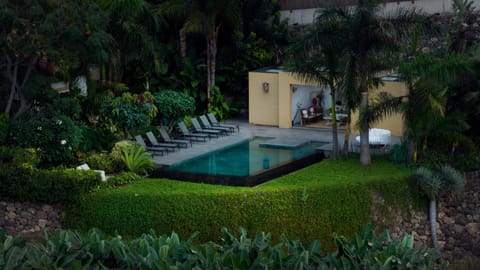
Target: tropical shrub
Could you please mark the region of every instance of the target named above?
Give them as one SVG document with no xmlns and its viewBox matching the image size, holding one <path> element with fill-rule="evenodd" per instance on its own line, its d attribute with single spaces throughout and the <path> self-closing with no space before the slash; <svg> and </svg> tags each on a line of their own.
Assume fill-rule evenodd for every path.
<svg viewBox="0 0 480 270">
<path fill-rule="evenodd" d="M 389 159 L 393 162 L 399 164 L 407 164 L 408 148 L 407 142 L 403 140 L 401 144 L 394 144 L 391 148 L 389 152 Z"/>
<path fill-rule="evenodd" d="M 0 163 L 6 164 L 10 167 L 27 168 L 36 168 L 40 162 L 40 158 L 38 155 L 36 150 L 32 148 L 28 148 L 12 147 L 2 146 L 0 149 Z"/>
<path fill-rule="evenodd" d="M 14 122 L 11 129 L 11 138 L 15 145 L 27 148 L 34 148 L 40 156 L 42 166 L 51 166 L 68 163 L 76 161 L 76 152 L 78 152 L 82 138 L 82 132 L 79 126 L 70 118 L 64 115 L 59 115 L 51 118 L 35 118 L 26 116 Z"/>
<path fill-rule="evenodd" d="M 141 146 L 137 144 L 132 147 L 126 148 L 122 148 L 122 159 L 124 163 L 127 170 L 140 175 L 146 175 L 148 171 L 155 168 L 155 164 L 152 157 L 150 153 L 149 153 Z"/>
<path fill-rule="evenodd" d="M 107 237 L 97 229 L 92 229 L 84 236 L 75 231 L 59 230 L 50 235 L 45 234 L 45 245 L 28 242 L 19 237 L 5 236 L 0 238 L 0 268 L 5 269 L 101 269 L 105 268 L 112 269 L 441 269 L 444 265 L 437 264 L 435 255 L 423 247 L 414 248 L 412 236 L 407 236 L 400 241 L 392 241 L 386 232 L 380 237 L 375 236 L 370 228 L 362 234 L 355 236 L 353 242 L 348 242 L 343 236 L 335 236 L 337 247 L 336 252 L 323 254 L 320 241 L 313 241 L 307 249 L 300 241 L 290 241 L 284 236 L 279 244 L 271 244 L 271 234 L 262 232 L 248 239 L 246 230 L 241 229 L 238 237 L 223 228 L 220 243 L 210 242 L 199 244 L 193 243 L 197 234 L 182 242 L 178 235 L 172 231 L 171 236 L 157 236 L 153 231 L 127 242 L 121 236 Z"/>
<path fill-rule="evenodd" d="M 183 93 L 171 90 L 163 90 L 154 94 L 156 104 L 159 109 L 159 113 L 162 118 L 173 122 L 186 116 L 194 114 L 196 107 L 194 98 Z"/>
<path fill-rule="evenodd" d="M 212 86 L 210 90 L 211 92 L 210 105 L 211 103 L 210 109 L 209 107 L 210 112 L 212 112 L 221 119 L 224 119 L 229 116 L 232 112 L 236 111 L 236 108 L 231 107 L 230 105 L 225 99 L 221 92 L 219 87 L 217 86 Z"/>
<path fill-rule="evenodd" d="M 153 96 L 147 91 L 139 95 L 127 92 L 122 94 L 122 96 L 113 99 L 103 104 L 101 110 L 108 118 L 124 132 L 124 139 L 127 139 L 130 135 L 131 131 L 140 128 L 150 125 L 151 121 L 156 115 L 158 111 L 154 103 Z"/>
<path fill-rule="evenodd" d="M 112 173 L 119 172 L 123 169 L 123 164 L 122 164 L 113 158 L 112 155 L 105 153 L 95 153 L 87 156 L 83 161 L 88 164 L 91 169 L 98 170 L 102 170 L 106 172 L 111 174 Z"/>
<path fill-rule="evenodd" d="M 114 161 L 117 167 L 118 165 L 120 169 L 124 169 L 125 165 L 122 159 L 122 149 L 128 149 L 133 148 L 137 145 L 138 145 L 136 142 L 128 140 L 123 140 L 116 142 L 111 150 L 110 156 Z"/>
</svg>

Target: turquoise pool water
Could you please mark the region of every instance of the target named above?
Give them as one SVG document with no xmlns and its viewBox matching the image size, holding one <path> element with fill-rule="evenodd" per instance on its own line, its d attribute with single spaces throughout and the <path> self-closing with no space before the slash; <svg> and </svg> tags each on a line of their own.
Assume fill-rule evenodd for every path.
<svg viewBox="0 0 480 270">
<path fill-rule="evenodd" d="M 323 142 L 312 142 L 304 144 L 294 148 L 279 147 L 268 145 L 269 138 L 254 138 L 238 144 L 203 155 L 168 167 L 165 171 L 173 172 L 177 172 L 193 174 L 212 175 L 242 177 L 255 175 L 275 168 L 309 155 L 315 153 L 317 147 L 326 144 Z"/>
</svg>

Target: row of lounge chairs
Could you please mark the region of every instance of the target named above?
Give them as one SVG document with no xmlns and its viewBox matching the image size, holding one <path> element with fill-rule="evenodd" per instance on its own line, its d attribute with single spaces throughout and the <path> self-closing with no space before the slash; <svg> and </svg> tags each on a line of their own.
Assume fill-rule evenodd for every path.
<svg viewBox="0 0 480 270">
<path fill-rule="evenodd" d="M 212 138 L 216 138 L 220 136 L 233 134 L 235 130 L 239 131 L 239 126 L 237 125 L 223 124 L 218 121 L 212 113 L 199 116 L 201 123 L 202 121 L 203 127 L 196 118 L 192 118 L 191 120 L 193 127 L 193 131 L 189 130 L 183 121 L 180 121 L 177 125 L 179 129 L 181 139 L 172 139 L 163 127 L 158 128 L 158 132 L 162 139 L 160 143 L 154 133 L 150 131 L 145 134 L 150 144 L 149 146 L 141 135 L 135 136 L 135 140 L 147 150 L 155 155 L 156 154 L 163 155 L 181 148 L 186 148 L 190 145 L 191 148 L 193 141 L 201 141 L 205 142 Z"/>
</svg>

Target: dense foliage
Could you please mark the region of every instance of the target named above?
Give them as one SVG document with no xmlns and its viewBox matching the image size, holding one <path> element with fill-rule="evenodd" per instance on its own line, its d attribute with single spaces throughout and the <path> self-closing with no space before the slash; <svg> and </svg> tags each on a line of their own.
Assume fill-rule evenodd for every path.
<svg viewBox="0 0 480 270">
<path fill-rule="evenodd" d="M 121 236 L 107 237 L 99 230 L 93 228 L 84 236 L 76 232 L 60 230 L 51 235 L 45 234 L 46 244 L 35 244 L 16 237 L 0 235 L 0 268 L 5 269 L 42 269 L 46 268 L 79 269 L 196 269 L 441 269 L 444 267 L 436 262 L 436 255 L 424 247 L 413 247 L 413 236 L 406 236 L 400 240 L 392 240 L 387 231 L 380 235 L 375 235 L 370 227 L 360 232 L 350 241 L 341 236 L 335 235 L 336 251 L 324 254 L 320 241 L 314 241 L 307 247 L 302 242 L 289 240 L 284 236 L 278 244 L 271 243 L 271 234 L 262 232 L 250 239 L 242 228 L 238 237 L 224 228 L 222 232 L 221 240 L 199 244 L 194 243 L 196 233 L 183 242 L 174 231 L 170 236 L 163 235 L 159 236 L 152 232 L 129 241 L 123 240 Z"/>
<path fill-rule="evenodd" d="M 114 124 L 124 131 L 124 139 L 129 138 L 131 131 L 143 127 L 149 126 L 154 117 L 157 115 L 158 110 L 154 103 L 153 96 L 147 91 L 139 95 L 133 94 L 126 92 L 121 95 L 107 102 L 102 107 L 102 112 L 111 119 Z"/>
<path fill-rule="evenodd" d="M 231 187 L 181 182 L 164 179 L 145 179 L 133 183 L 120 189 L 100 191 L 90 195 L 68 209 L 65 220 L 68 227 L 86 230 L 92 227 L 97 227 L 109 233 L 118 232 L 125 235 L 133 236 L 152 229 L 163 233 L 173 230 L 185 237 L 196 231 L 200 232 L 199 238 L 204 241 L 217 239 L 219 230 L 224 226 L 231 230 L 236 230 L 240 225 L 255 234 L 263 230 L 270 231 L 276 240 L 283 232 L 290 238 L 306 241 L 320 238 L 326 249 L 331 250 L 334 244 L 329 235 L 334 231 L 347 236 L 352 236 L 355 231 L 351 224 L 368 224 L 371 220 L 371 201 L 370 190 L 375 190 L 385 198 L 385 203 L 399 208 L 415 202 L 418 194 L 409 188 L 405 180 L 410 173 L 408 169 L 403 169 L 393 165 L 387 161 L 378 160 L 371 167 L 363 168 L 353 159 L 335 162 L 327 160 L 254 188 Z M 395 215 L 394 211 L 386 214 Z"/>
<path fill-rule="evenodd" d="M 39 158 L 35 149 L 27 149 L 2 147 L 0 150 L 0 196 L 22 201 L 28 201 L 52 203 L 62 203 L 67 204 L 77 200 L 83 195 L 91 191 L 100 184 L 101 179 L 99 174 L 92 171 L 58 169 L 42 170 L 35 168 L 39 162 Z"/>
<path fill-rule="evenodd" d="M 11 137 L 14 144 L 23 147 L 30 147 L 35 149 L 39 155 L 42 163 L 55 164 L 70 163 L 76 159 L 76 154 L 79 150 L 82 139 L 82 131 L 78 124 L 73 121 L 70 117 L 64 115 L 60 115 L 49 117 L 36 118 L 27 115 L 14 122 L 11 129 Z"/>
<path fill-rule="evenodd" d="M 183 93 L 171 90 L 162 90 L 154 94 L 155 99 L 155 103 L 158 108 L 160 116 L 164 119 L 168 120 L 169 122 L 173 122 L 186 116 L 194 114 L 195 110 L 195 99 L 192 97 Z"/>
</svg>

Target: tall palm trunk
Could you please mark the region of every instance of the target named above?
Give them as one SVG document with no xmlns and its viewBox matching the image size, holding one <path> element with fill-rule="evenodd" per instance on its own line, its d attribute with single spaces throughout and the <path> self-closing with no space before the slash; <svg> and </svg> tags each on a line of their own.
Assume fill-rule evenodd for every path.
<svg viewBox="0 0 480 270">
<path fill-rule="evenodd" d="M 220 26 L 217 26 L 213 32 L 210 38 L 207 38 L 207 108 L 210 108 L 210 91 L 212 86 L 215 86 L 216 61 L 217 47 L 218 32 Z"/>
<path fill-rule="evenodd" d="M 331 110 L 332 124 L 332 158 L 336 161 L 339 157 L 338 132 L 336 116 L 335 98 L 335 88 L 334 88 L 331 83 L 330 89 L 331 88 L 330 94 L 331 98 L 331 102 L 332 106 Z"/>
<path fill-rule="evenodd" d="M 187 45 L 186 40 L 186 34 L 185 29 L 183 26 L 179 31 L 180 50 L 181 59 L 182 63 L 185 63 L 186 59 L 186 49 Z"/>
<path fill-rule="evenodd" d="M 431 232 L 433 246 L 438 255 L 440 255 L 440 253 L 437 236 L 436 224 L 437 218 L 436 219 L 437 214 L 436 207 L 436 201 L 435 199 L 431 199 L 429 203 L 429 216 L 430 220 Z"/>
<path fill-rule="evenodd" d="M 365 166 L 371 164 L 371 159 L 369 147 L 369 134 L 368 125 L 367 123 L 363 123 L 363 127 L 360 131 L 360 163 Z M 368 106 L 368 92 L 361 92 L 360 112 L 361 111 L 365 111 Z"/>
<path fill-rule="evenodd" d="M 408 142 L 407 157 L 407 164 L 411 164 L 416 162 L 416 146 L 415 142 L 413 138 L 408 138 Z"/>
<path fill-rule="evenodd" d="M 351 113 L 349 110 L 348 113 L 346 125 L 344 137 L 343 152 L 344 157 L 348 156 L 349 152 L 349 143 L 351 132 Z"/>
<path fill-rule="evenodd" d="M 368 109 L 368 86 L 367 82 L 368 78 L 368 58 L 367 53 L 361 53 L 359 59 L 359 77 L 360 79 L 359 88 L 361 96 L 360 104 L 359 108 L 360 114 Z M 371 164 L 371 159 L 369 147 L 369 140 L 368 119 L 363 119 L 361 125 L 362 127 L 360 131 L 360 164 L 366 166 Z"/>
</svg>

